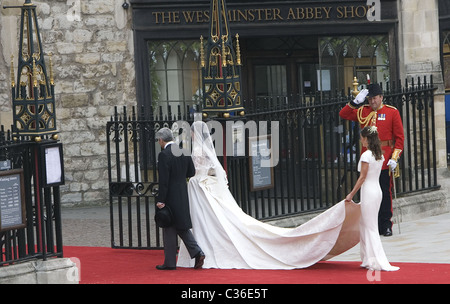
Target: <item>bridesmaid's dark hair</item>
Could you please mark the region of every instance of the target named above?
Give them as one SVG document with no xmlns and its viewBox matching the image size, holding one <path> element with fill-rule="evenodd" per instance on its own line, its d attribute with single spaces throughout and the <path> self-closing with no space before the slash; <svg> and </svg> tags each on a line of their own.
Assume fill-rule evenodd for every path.
<svg viewBox="0 0 450 304">
<path fill-rule="evenodd" d="M 378 135 L 377 128 L 372 126 L 365 126 L 361 131 L 361 136 L 362 136 L 368 139 L 368 149 L 371 150 L 376 160 L 381 160 L 383 155 L 381 147 L 381 143 Z"/>
</svg>

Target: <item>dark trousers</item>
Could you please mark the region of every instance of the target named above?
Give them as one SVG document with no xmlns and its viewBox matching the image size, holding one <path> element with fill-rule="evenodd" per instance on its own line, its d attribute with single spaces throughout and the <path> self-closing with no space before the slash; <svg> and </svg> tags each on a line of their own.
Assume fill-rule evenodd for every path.
<svg viewBox="0 0 450 304">
<path fill-rule="evenodd" d="M 388 228 L 392 229 L 392 223 L 391 219 L 393 214 L 392 207 L 392 191 L 391 193 L 392 185 L 392 178 L 389 174 L 389 169 L 381 170 L 380 178 L 379 179 L 381 188 L 383 195 L 378 215 L 378 225 L 380 234 L 384 234 Z"/>
<path fill-rule="evenodd" d="M 194 258 L 201 250 L 194 238 L 193 233 L 189 230 L 179 230 L 174 227 L 163 228 L 163 232 L 164 252 L 165 258 L 164 265 L 168 267 L 175 267 L 176 263 L 177 247 L 178 247 L 177 240 L 177 234 L 184 243 L 191 257 Z"/>
</svg>

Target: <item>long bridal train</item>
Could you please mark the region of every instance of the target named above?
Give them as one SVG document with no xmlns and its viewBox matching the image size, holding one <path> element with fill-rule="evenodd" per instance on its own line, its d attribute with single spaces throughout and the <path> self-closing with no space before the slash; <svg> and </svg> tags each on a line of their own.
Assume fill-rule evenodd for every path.
<svg viewBox="0 0 450 304">
<path fill-rule="evenodd" d="M 326 260 L 351 248 L 359 242 L 359 221 L 361 214 L 360 206 L 353 203 L 342 201 L 309 221 L 295 228 L 284 228 L 271 225 L 257 220 L 243 212 L 228 189 L 226 173 L 217 158 L 209 130 L 205 122 L 195 121 L 191 127 L 193 138 L 192 158 L 197 173 L 189 180 L 188 188 L 193 235 L 199 245 L 206 256 L 203 268 L 270 269 L 287 269 L 304 268 L 316 263 L 321 260 Z M 182 242 L 180 248 L 177 267 L 193 267 L 193 262 Z"/>
<path fill-rule="evenodd" d="M 244 213 L 236 203 L 228 189 L 224 191 L 217 191 L 217 185 L 212 177 L 189 182 L 189 188 L 193 226 L 193 234 L 206 256 L 203 268 L 238 269 L 287 269 L 306 268 L 322 260 L 327 260 L 348 250 L 358 244 L 360 237 L 359 233 L 360 205 L 355 203 L 342 201 L 305 223 L 295 228 L 282 228 L 259 221 Z M 177 265 L 179 267 L 192 267 L 193 263 L 183 243 L 181 243 Z"/>
</svg>

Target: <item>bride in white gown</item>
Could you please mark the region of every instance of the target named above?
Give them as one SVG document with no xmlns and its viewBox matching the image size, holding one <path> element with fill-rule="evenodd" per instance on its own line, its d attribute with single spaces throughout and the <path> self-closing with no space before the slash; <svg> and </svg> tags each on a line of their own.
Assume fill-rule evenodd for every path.
<svg viewBox="0 0 450 304">
<path fill-rule="evenodd" d="M 207 125 L 203 122 L 197 121 L 192 124 L 193 140 L 192 158 L 196 169 L 196 175 L 190 179 L 188 186 L 193 235 L 206 256 L 203 268 L 274 269 L 291 269 L 308 267 L 320 261 L 329 259 L 355 246 L 359 241 L 359 230 L 360 206 L 352 202 L 342 201 L 309 221 L 295 228 L 284 228 L 271 225 L 257 220 L 243 212 L 228 189 L 226 174 L 217 158 L 211 137 Z M 194 262 L 190 257 L 183 243 L 181 242 L 177 264 L 178 267 L 192 267 Z"/>
<path fill-rule="evenodd" d="M 361 155 L 358 165 L 358 171 L 360 171 L 360 175 L 353 189 L 347 196 L 345 201 L 350 202 L 358 190 L 361 189 L 360 197 L 361 201 L 360 242 L 360 253 L 362 262 L 361 266 L 373 270 L 397 271 L 400 267 L 391 266 L 384 252 L 379 234 L 378 225 L 378 214 L 382 198 L 382 192 L 379 183 L 379 178 L 382 166 L 384 160 L 376 127 L 370 126 L 361 129 L 361 144 L 368 149 Z"/>
</svg>

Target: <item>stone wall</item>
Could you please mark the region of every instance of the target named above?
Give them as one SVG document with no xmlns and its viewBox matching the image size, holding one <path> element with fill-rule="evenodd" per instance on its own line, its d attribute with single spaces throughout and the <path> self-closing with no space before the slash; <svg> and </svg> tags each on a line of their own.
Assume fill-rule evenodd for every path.
<svg viewBox="0 0 450 304">
<path fill-rule="evenodd" d="M 44 53 L 53 53 L 53 64 L 55 83 L 57 127 L 63 144 L 66 185 L 61 188 L 62 203 L 66 205 L 101 204 L 108 202 L 108 185 L 105 132 L 106 123 L 113 113 L 114 105 L 136 105 L 133 35 L 131 28 L 131 9 L 125 10 L 122 6 L 124 0 L 51 0 L 49 1 L 33 1 L 37 8 Z M 17 41 L 20 16 L 20 9 L 2 10 L 0 22 L 2 37 L 0 75 L 0 108 L 5 117 L 12 117 L 11 106 L 9 71 L 11 53 L 15 56 L 17 69 Z M 17 5 L 18 0 L 2 1 L 2 5 Z M 2 125 L 7 121 L 1 120 Z M 48 66 L 48 56 L 46 60 Z"/>
</svg>

